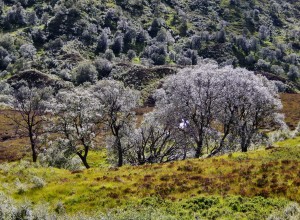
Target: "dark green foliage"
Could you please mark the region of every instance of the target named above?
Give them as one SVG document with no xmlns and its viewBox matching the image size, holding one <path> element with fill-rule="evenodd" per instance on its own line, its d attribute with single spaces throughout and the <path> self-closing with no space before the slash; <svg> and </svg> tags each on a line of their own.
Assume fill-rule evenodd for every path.
<svg viewBox="0 0 300 220">
<path fill-rule="evenodd" d="M 299 69 L 300 34 L 297 29 L 300 11 L 299 3 L 295 1 L 283 2 L 279 0 L 268 1 L 214 0 L 170 0 L 160 1 L 118 0 L 114 2 L 103 0 L 99 1 L 49 0 L 45 1 L 35 0 L 0 0 L 0 30 L 7 40 L 0 40 L 0 45 L 9 53 L 4 58 L 5 51 L 1 49 L 1 70 L 15 73 L 19 70 L 34 67 L 44 72 L 51 73 L 61 76 L 66 76 L 76 68 L 83 58 L 91 61 L 97 56 L 119 63 L 126 60 L 144 65 L 162 65 L 166 64 L 195 65 L 199 56 L 205 58 L 211 58 L 223 65 L 227 64 L 271 72 L 287 79 L 297 81 L 295 71 L 289 71 L 292 65 Z M 20 59 L 19 47 L 24 44 L 32 44 L 37 50 L 36 59 L 31 63 L 27 60 Z M 70 54 L 75 54 L 82 58 L 65 58 Z"/>
<path fill-rule="evenodd" d="M 35 45 L 38 47 L 44 46 L 43 45 L 46 41 L 46 35 L 44 31 L 40 29 L 36 28 L 34 28 L 31 33 L 32 38 L 34 45 Z"/>
<path fill-rule="evenodd" d="M 210 1 L 208 0 L 191 0 L 189 4 L 192 11 L 193 10 L 198 10 L 204 13 L 207 13 L 207 8 L 209 5 Z"/>
<path fill-rule="evenodd" d="M 136 54 L 134 50 L 129 50 L 127 53 L 128 59 L 131 60 L 136 57 Z"/>
<path fill-rule="evenodd" d="M 117 36 L 114 40 L 114 41 L 111 48 L 113 50 L 114 54 L 118 55 L 123 51 L 124 45 L 123 36 Z"/>
<path fill-rule="evenodd" d="M 187 20 L 184 19 L 179 27 L 179 30 L 180 36 L 185 37 L 187 35 L 188 27 Z"/>
<path fill-rule="evenodd" d="M 16 3 L 18 4 L 12 6 L 12 7 L 7 13 L 4 19 L 3 26 L 6 29 L 11 29 L 15 27 L 21 27 L 25 25 L 26 25 L 26 13 L 24 9 L 20 3 Z"/>
<path fill-rule="evenodd" d="M 226 33 L 224 29 L 220 30 L 218 33 L 217 31 L 216 38 L 217 42 L 221 43 L 225 43 L 226 41 Z"/>
<path fill-rule="evenodd" d="M 106 14 L 105 17 L 104 23 L 105 27 L 109 27 L 112 30 L 116 30 L 117 28 L 117 23 L 119 19 L 119 17 L 116 11 L 112 9 L 109 9 Z"/>
<path fill-rule="evenodd" d="M 219 199 L 218 198 L 214 198 L 198 197 L 200 198 L 191 199 L 191 200 L 186 203 L 188 204 L 183 205 L 183 207 L 193 211 L 196 212 L 197 212 L 204 209 L 208 209 L 215 205 L 219 203 Z"/>
<path fill-rule="evenodd" d="M 114 53 L 111 49 L 107 49 L 105 52 L 105 55 L 104 55 L 107 60 L 112 61 L 115 57 Z"/>
<path fill-rule="evenodd" d="M 49 32 L 51 38 L 64 34 L 69 35 L 76 35 L 78 34 L 74 29 L 76 25 L 76 22 L 80 19 L 81 15 L 80 11 L 78 9 L 74 8 L 69 8 L 71 9 L 62 9 L 57 12 L 54 17 L 49 20 L 48 24 L 47 29 Z"/>
<path fill-rule="evenodd" d="M 110 73 L 112 69 L 112 65 L 108 60 L 100 58 L 99 58 L 94 61 L 94 66 L 95 66 L 98 73 L 98 78 L 101 79 L 108 76 Z"/>
<path fill-rule="evenodd" d="M 162 24 L 161 25 L 161 21 L 162 20 L 155 18 L 152 23 L 149 29 L 149 33 L 152 38 L 156 37 L 156 36 L 161 28 Z"/>
<path fill-rule="evenodd" d="M 192 65 L 192 60 L 190 58 L 183 56 L 179 56 L 177 60 L 177 64 L 184 66 Z"/>
<path fill-rule="evenodd" d="M 123 38 L 124 44 L 124 52 L 126 52 L 131 49 L 133 49 L 135 45 L 134 44 L 136 36 L 137 35 L 135 30 L 133 29 L 128 29 L 124 35 L 124 40 Z"/>
<path fill-rule="evenodd" d="M 289 71 L 288 73 L 288 77 L 290 80 L 296 82 L 299 77 L 299 73 L 300 75 L 298 67 L 294 66 L 291 66 Z"/>
<path fill-rule="evenodd" d="M 196 50 L 200 49 L 201 47 L 201 37 L 197 35 L 194 35 L 191 40 L 191 49 Z"/>
<path fill-rule="evenodd" d="M 158 42 L 162 42 L 162 43 L 167 41 L 167 34 L 165 30 L 163 29 L 159 31 L 156 37 L 156 39 Z"/>
<path fill-rule="evenodd" d="M 192 65 L 196 65 L 197 63 L 198 56 L 197 51 L 188 49 L 185 53 L 185 57 L 189 58 L 191 60 L 192 64 Z"/>
<path fill-rule="evenodd" d="M 92 83 L 96 82 L 96 81 L 98 77 L 98 73 L 95 66 L 90 63 L 86 62 L 85 63 L 81 63 L 75 70 L 74 77 L 76 85 L 77 84 L 82 84 L 86 82 L 90 82 Z"/>
<path fill-rule="evenodd" d="M 166 61 L 166 58 L 167 54 L 165 46 L 161 44 L 157 45 L 153 45 L 150 47 L 149 48 L 148 55 L 150 59 L 154 62 L 154 65 L 164 65 Z"/>
<path fill-rule="evenodd" d="M 108 38 L 106 34 L 107 33 L 102 33 L 98 40 L 97 45 L 96 53 L 97 52 L 98 53 L 103 53 L 107 50 L 108 46 Z"/>
<path fill-rule="evenodd" d="M 0 46 L 0 70 L 5 70 L 8 65 L 10 62 L 9 54 L 7 50 Z"/>
</svg>

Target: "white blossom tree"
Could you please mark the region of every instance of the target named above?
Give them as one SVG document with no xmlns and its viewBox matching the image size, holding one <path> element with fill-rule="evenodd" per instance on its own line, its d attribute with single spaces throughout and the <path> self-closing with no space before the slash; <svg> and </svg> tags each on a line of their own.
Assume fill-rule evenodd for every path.
<svg viewBox="0 0 300 220">
<path fill-rule="evenodd" d="M 117 158 L 117 165 L 121 167 L 124 163 L 124 155 L 129 149 L 128 143 L 127 139 L 135 127 L 135 114 L 134 109 L 138 106 L 139 94 L 137 91 L 125 87 L 123 83 L 117 81 L 111 80 L 102 80 L 92 87 L 93 94 L 96 98 L 99 105 L 103 105 L 103 109 L 105 117 L 104 124 L 106 128 L 110 131 L 111 135 L 108 139 L 108 148 L 112 153 L 113 157 Z"/>
<path fill-rule="evenodd" d="M 187 68 L 181 71 L 176 75 L 169 77 L 165 82 L 163 88 L 158 91 L 156 95 L 157 101 L 157 108 L 162 109 L 171 109 L 166 116 L 173 118 L 169 121 L 173 126 L 177 127 L 182 120 L 189 122 L 188 126 L 180 131 L 185 133 L 188 137 L 192 139 L 195 145 L 195 152 L 194 156 L 197 158 L 201 156 L 205 140 L 209 134 L 211 134 L 210 130 L 212 130 L 212 122 L 215 120 L 216 112 L 219 108 L 218 103 L 219 90 L 218 89 L 220 83 L 220 79 L 216 73 L 219 70 L 217 65 L 208 64 L 204 66 L 193 69 Z"/>
<path fill-rule="evenodd" d="M 264 77 L 260 76 L 256 76 L 248 71 L 241 69 L 237 69 L 235 76 L 238 76 L 236 82 L 235 86 L 240 88 L 239 94 L 235 97 L 239 103 L 236 109 L 234 125 L 232 130 L 238 137 L 240 141 L 240 145 L 242 152 L 246 152 L 251 144 L 253 138 L 258 134 L 261 129 L 269 128 L 276 125 L 282 125 L 284 124 L 282 115 L 278 113 L 282 107 L 280 100 L 277 93 L 275 85 L 269 81 Z"/>
<path fill-rule="evenodd" d="M 279 126 L 283 125 L 282 115 L 278 113 L 282 107 L 280 100 L 278 96 L 276 87 L 274 83 L 269 81 L 264 77 L 255 75 L 251 72 L 240 68 L 234 69 L 228 66 L 223 68 L 221 76 L 223 83 L 220 89 L 222 96 L 220 96 L 220 112 L 218 110 L 217 121 L 222 129 L 222 135 L 218 147 L 212 151 L 212 155 L 219 152 L 229 145 L 234 146 L 233 141 L 239 141 L 241 152 L 246 152 L 251 144 L 254 137 L 258 134 L 261 129 L 268 128 L 275 125 Z M 226 143 L 229 136 L 230 138 Z"/>
<path fill-rule="evenodd" d="M 90 168 L 87 159 L 89 151 L 94 146 L 96 134 L 100 131 L 99 127 L 103 118 L 103 106 L 97 102 L 90 90 L 86 87 L 81 86 L 70 90 L 65 90 L 58 92 L 55 98 L 55 102 L 53 103 L 52 107 L 54 118 L 53 120 L 54 124 L 54 131 L 62 135 L 64 141 L 60 143 L 64 143 L 65 147 L 69 149 L 74 153 L 77 154 L 86 168 Z"/>
<path fill-rule="evenodd" d="M 194 157 L 198 158 L 203 152 L 203 148 L 207 140 L 213 140 L 218 142 L 211 149 L 213 155 L 227 148 L 233 148 L 236 142 L 238 142 L 242 151 L 247 151 L 255 136 L 260 133 L 260 129 L 268 128 L 272 125 L 278 124 L 282 124 L 282 117 L 278 113 L 281 107 L 281 103 L 278 97 L 275 85 L 262 76 L 257 76 L 253 73 L 244 69 L 239 68 L 235 69 L 230 66 L 219 68 L 217 64 L 211 63 L 207 63 L 194 68 L 187 68 L 182 70 L 176 75 L 171 76 L 166 79 L 163 88 L 157 91 L 156 96 L 157 101 L 156 105 L 158 109 L 165 109 L 165 116 L 170 126 L 178 128 L 178 124 L 184 122 L 185 126 L 181 127 L 178 131 L 185 134 L 194 144 L 195 148 Z"/>
</svg>

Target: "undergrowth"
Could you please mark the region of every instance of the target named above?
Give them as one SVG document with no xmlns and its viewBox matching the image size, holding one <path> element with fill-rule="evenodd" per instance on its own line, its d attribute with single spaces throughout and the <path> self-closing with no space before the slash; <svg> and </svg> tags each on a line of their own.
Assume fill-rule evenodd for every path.
<svg viewBox="0 0 300 220">
<path fill-rule="evenodd" d="M 83 214 L 99 212 L 114 216 L 121 215 L 155 215 L 156 212 L 165 215 L 169 219 L 183 217 L 180 219 L 195 217 L 210 219 L 217 219 L 221 216 L 228 216 L 228 219 L 252 219 L 257 219 L 257 216 L 269 216 L 276 210 L 283 209 L 291 201 L 299 202 L 300 194 L 299 190 L 300 182 L 300 150 L 299 146 L 300 137 L 275 143 L 273 148 L 267 150 L 263 149 L 246 153 L 236 153 L 208 159 L 194 159 L 169 163 L 138 166 L 125 166 L 121 168 L 112 168 L 107 165 L 100 152 L 92 152 L 91 163 L 96 166 L 88 170 L 71 171 L 33 164 L 25 160 L 0 164 L 0 190 L 18 202 L 30 201 L 33 206 L 42 202 L 49 203 L 49 207 L 53 210 L 57 209 L 57 203 L 71 216 L 79 211 Z M 133 217 L 129 219 L 142 219 Z M 120 214 L 117 210 L 122 210 Z"/>
</svg>

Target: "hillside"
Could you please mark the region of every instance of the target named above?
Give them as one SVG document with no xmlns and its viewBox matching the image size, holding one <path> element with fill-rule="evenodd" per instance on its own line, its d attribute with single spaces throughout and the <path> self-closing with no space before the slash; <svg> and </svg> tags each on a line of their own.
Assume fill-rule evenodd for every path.
<svg viewBox="0 0 300 220">
<path fill-rule="evenodd" d="M 291 220 L 300 219 L 300 54 L 300 1 L 296 0 L 55 0 L 0 0 L 0 220 L 66 220 L 70 219 L 137 220 L 205 219 L 218 220 L 244 219 Z"/>
<path fill-rule="evenodd" d="M 261 1 L 231 0 L 145 0 L 141 1 L 129 0 L 124 1 L 102 0 L 81 1 L 77 0 L 47 1 L 32 0 L 26 1 L 0 0 L 0 64 L 1 78 L 7 78 L 21 71 L 29 69 L 36 69 L 44 73 L 50 74 L 67 81 L 71 81 L 78 84 L 109 76 L 119 79 L 125 77 L 128 70 L 132 69 L 134 64 L 140 64 L 144 66 L 159 65 L 196 65 L 198 57 L 215 59 L 220 65 L 230 64 L 259 72 L 272 73 L 268 77 L 285 82 L 287 78 L 292 82 L 298 82 L 299 64 L 300 32 L 299 28 L 300 6 L 298 1 L 285 0 Z M 126 68 L 117 66 L 121 63 L 126 63 Z M 281 90 L 288 91 L 288 87 L 280 86 Z M 291 87 L 298 88 L 295 84 L 286 83 Z M 77 77 L 86 73 L 86 77 Z"/>
<path fill-rule="evenodd" d="M 99 212 L 106 214 L 110 212 L 112 219 L 125 219 L 131 216 L 135 219 L 148 219 L 151 211 L 155 219 L 190 219 L 197 216 L 206 219 L 262 219 L 274 214 L 280 215 L 279 211 L 284 209 L 291 201 L 299 201 L 299 171 L 300 156 L 299 145 L 300 137 L 276 143 L 276 147 L 269 149 L 261 149 L 248 153 L 236 153 L 208 159 L 195 159 L 162 164 L 156 164 L 132 167 L 128 166 L 120 168 L 109 168 L 104 162 L 100 167 L 96 165 L 88 170 L 76 172 L 53 168 L 43 168 L 38 165 L 34 165 L 25 160 L 18 162 L 0 164 L 0 188 L 2 192 L 18 201 L 26 200 L 28 209 L 46 202 L 51 210 L 64 210 L 70 215 L 78 213 L 87 214 L 91 216 Z M 92 157 L 93 162 L 99 162 L 99 154 Z"/>
</svg>

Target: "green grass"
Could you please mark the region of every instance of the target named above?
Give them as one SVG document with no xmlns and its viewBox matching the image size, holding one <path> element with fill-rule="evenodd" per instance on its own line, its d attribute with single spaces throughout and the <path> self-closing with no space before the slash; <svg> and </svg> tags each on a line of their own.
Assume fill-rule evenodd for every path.
<svg viewBox="0 0 300 220">
<path fill-rule="evenodd" d="M 141 64 L 141 61 L 139 57 L 135 57 L 132 61 L 134 64 Z"/>
<path fill-rule="evenodd" d="M 36 204 L 47 201 L 53 209 L 60 200 L 65 206 L 68 213 L 75 213 L 79 211 L 92 214 L 95 210 L 103 212 L 119 207 L 124 208 L 143 204 L 145 200 L 159 198 L 165 203 L 163 207 L 172 206 L 171 210 L 186 210 L 185 216 L 189 216 L 195 212 L 201 216 L 209 213 L 207 209 L 203 212 L 192 208 L 187 208 L 183 205 L 199 198 L 217 198 L 218 202 L 210 207 L 211 212 L 220 211 L 224 214 L 228 213 L 229 219 L 236 215 L 240 215 L 241 219 L 246 218 L 240 206 L 232 209 L 231 204 L 233 200 L 243 200 L 246 204 L 251 203 L 249 211 L 255 216 L 255 212 L 267 217 L 276 206 L 284 207 L 290 201 L 300 202 L 300 193 L 299 189 L 300 183 L 300 137 L 276 143 L 276 147 L 269 150 L 262 149 L 247 153 L 236 153 L 208 159 L 194 159 L 170 163 L 139 166 L 125 166 L 121 168 L 110 168 L 105 159 L 105 152 L 91 152 L 89 159 L 92 169 L 76 172 L 53 168 L 43 168 L 26 161 L 8 163 L 0 165 L 0 190 L 19 201 L 29 200 Z M 41 188 L 36 188 L 32 181 L 33 177 L 42 178 L 47 184 Z M 256 199 L 268 204 L 268 208 L 259 211 L 255 204 Z M 20 190 L 20 185 L 16 184 L 17 178 L 25 186 L 25 190 Z"/>
<path fill-rule="evenodd" d="M 106 150 L 102 149 L 104 150 L 98 151 L 93 151 L 89 152 L 88 158 L 90 162 L 90 166 L 97 168 L 105 168 L 109 167 L 109 164 L 106 157 Z"/>
</svg>

